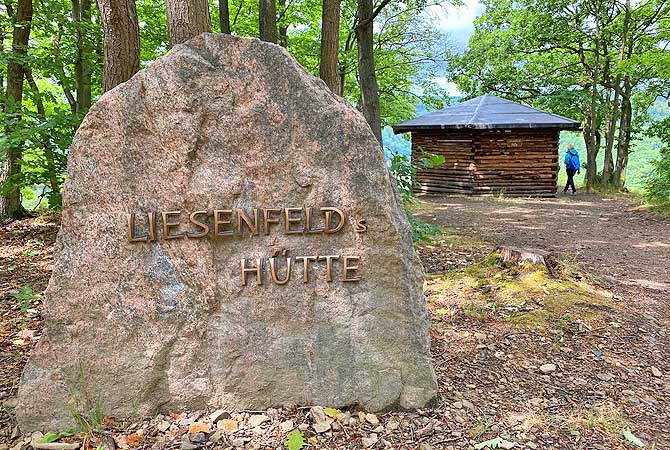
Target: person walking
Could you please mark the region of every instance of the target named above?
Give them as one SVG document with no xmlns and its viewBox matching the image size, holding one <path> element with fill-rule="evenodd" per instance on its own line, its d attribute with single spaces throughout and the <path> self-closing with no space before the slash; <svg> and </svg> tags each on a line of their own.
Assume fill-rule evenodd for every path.
<svg viewBox="0 0 670 450">
<path fill-rule="evenodd" d="M 573 195 L 577 194 L 576 193 L 576 189 L 574 181 L 574 177 L 575 173 L 580 174 L 580 164 L 579 155 L 572 143 L 567 146 L 567 151 L 564 159 L 564 163 L 566 168 L 567 177 L 567 181 L 563 192 L 567 193 L 569 186 L 572 190 Z"/>
</svg>

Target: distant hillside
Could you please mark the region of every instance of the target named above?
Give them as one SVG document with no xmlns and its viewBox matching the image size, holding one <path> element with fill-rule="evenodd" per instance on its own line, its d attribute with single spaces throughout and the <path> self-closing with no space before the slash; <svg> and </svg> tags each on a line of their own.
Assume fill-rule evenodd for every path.
<svg viewBox="0 0 670 450">
<path fill-rule="evenodd" d="M 382 137 L 387 158 L 389 157 L 389 150 L 395 153 L 398 153 L 403 155 L 409 157 L 411 152 L 411 144 L 409 140 L 409 134 L 394 135 L 392 128 L 390 126 L 386 126 L 382 131 Z"/>
</svg>

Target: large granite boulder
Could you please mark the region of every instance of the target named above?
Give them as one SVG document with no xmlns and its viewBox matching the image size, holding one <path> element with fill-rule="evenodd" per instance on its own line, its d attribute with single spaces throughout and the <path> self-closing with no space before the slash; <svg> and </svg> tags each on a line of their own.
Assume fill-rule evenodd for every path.
<svg viewBox="0 0 670 450">
<path fill-rule="evenodd" d="M 422 291 L 422 269 L 412 246 L 408 223 L 391 182 L 382 151 L 362 115 L 310 75 L 281 46 L 219 34 L 204 34 L 176 48 L 125 83 L 105 94 L 91 109 L 75 136 L 69 159 L 62 224 L 57 244 L 54 271 L 45 295 L 46 332 L 33 352 L 21 379 L 17 417 L 22 430 L 63 430 L 72 425 L 72 414 L 84 413 L 97 404 L 105 414 L 120 417 L 154 414 L 159 411 L 215 407 L 255 409 L 291 404 L 343 407 L 353 404 L 370 411 L 423 407 L 437 395 L 429 348 L 429 321 Z M 288 259 L 292 257 L 290 279 L 285 282 Z"/>
</svg>

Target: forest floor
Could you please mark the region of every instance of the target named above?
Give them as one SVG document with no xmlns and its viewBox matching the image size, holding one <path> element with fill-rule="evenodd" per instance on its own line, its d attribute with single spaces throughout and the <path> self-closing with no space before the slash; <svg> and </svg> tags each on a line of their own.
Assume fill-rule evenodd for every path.
<svg viewBox="0 0 670 450">
<path fill-rule="evenodd" d="M 374 415 L 363 412 L 297 408 L 250 412 L 174 412 L 135 423 L 105 419 L 104 432 L 120 447 L 194 450 L 200 448 L 284 448 L 288 433 L 298 427 L 310 448 L 441 449 L 471 449 L 491 439 L 488 448 L 571 449 L 634 449 L 632 442 L 639 438 L 650 449 L 670 449 L 670 337 L 667 330 L 670 323 L 670 219 L 639 210 L 627 199 L 580 195 L 544 200 L 448 197 L 423 197 L 416 214 L 445 228 L 444 234 L 418 247 L 427 273 L 425 291 L 432 318 L 431 340 L 441 400 L 435 409 Z M 57 221 L 39 218 L 18 222 L 0 229 L 0 450 L 26 448 L 31 440 L 19 434 L 12 416 L 19 375 L 32 347 L 41 334 L 41 295 L 50 274 Z M 538 267 L 519 267 L 501 264 L 492 253 L 499 244 L 538 248 L 556 253 L 559 263 L 552 275 Z M 101 433 L 80 434 L 61 440 L 83 442 L 85 449 L 102 445 Z"/>
</svg>

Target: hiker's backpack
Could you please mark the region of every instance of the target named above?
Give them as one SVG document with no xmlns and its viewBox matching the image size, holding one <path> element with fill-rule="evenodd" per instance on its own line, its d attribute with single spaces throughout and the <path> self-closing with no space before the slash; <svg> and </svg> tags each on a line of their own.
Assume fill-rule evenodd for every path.
<svg viewBox="0 0 670 450">
<path fill-rule="evenodd" d="M 579 158 L 578 154 L 574 154 L 569 152 L 566 155 L 565 160 L 565 164 L 567 169 L 575 170 L 579 170 L 580 168 Z"/>
</svg>

